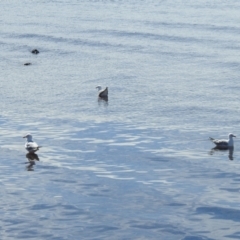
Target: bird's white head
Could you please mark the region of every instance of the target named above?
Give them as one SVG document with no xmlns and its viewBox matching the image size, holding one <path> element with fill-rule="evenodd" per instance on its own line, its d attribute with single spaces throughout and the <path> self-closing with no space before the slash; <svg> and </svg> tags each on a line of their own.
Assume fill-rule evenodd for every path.
<svg viewBox="0 0 240 240">
<path fill-rule="evenodd" d="M 234 134 L 230 133 L 229 135 L 229 139 L 230 138 L 236 137 Z"/>
<path fill-rule="evenodd" d="M 95 88 L 99 90 L 97 91 L 99 91 L 103 88 L 99 85 Z"/>
<path fill-rule="evenodd" d="M 27 141 L 31 141 L 32 140 L 32 136 L 29 132 L 27 135 L 23 136 L 23 138 L 27 138 Z"/>
</svg>

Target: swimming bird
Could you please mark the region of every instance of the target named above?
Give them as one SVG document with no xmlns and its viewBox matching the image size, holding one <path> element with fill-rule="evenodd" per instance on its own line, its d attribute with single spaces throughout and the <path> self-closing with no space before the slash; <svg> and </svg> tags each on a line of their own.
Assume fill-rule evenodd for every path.
<svg viewBox="0 0 240 240">
<path fill-rule="evenodd" d="M 38 54 L 40 52 L 36 49 L 33 49 L 31 52 L 34 54 Z"/>
<path fill-rule="evenodd" d="M 101 86 L 100 86 L 95 87 L 97 88 L 99 92 L 98 96 L 100 97 L 104 97 L 102 98 L 106 97 L 105 98 L 108 97 L 108 87 L 106 87 L 103 91 Z"/>
<path fill-rule="evenodd" d="M 23 137 L 24 138 L 26 138 L 27 139 L 25 144 L 25 148 L 28 152 L 33 153 L 37 151 L 38 151 L 41 146 L 40 147 L 37 143 L 33 141 L 32 136 L 29 132 L 28 134 Z"/>
<path fill-rule="evenodd" d="M 229 135 L 229 139 L 227 140 L 221 140 L 215 139 L 210 137 L 209 139 L 216 145 L 215 147 L 219 149 L 224 149 L 233 148 L 234 146 L 233 137 L 237 137 L 234 134 L 230 133 Z"/>
</svg>

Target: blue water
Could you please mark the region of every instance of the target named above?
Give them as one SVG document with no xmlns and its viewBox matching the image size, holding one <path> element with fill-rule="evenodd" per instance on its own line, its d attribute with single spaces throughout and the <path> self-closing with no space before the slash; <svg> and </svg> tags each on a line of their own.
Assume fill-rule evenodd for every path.
<svg viewBox="0 0 240 240">
<path fill-rule="evenodd" d="M 1 239 L 47 239 L 54 240 L 77 239 L 161 239 L 180 240 L 240 239 L 240 188 L 239 139 L 235 140 L 235 151 L 215 151 L 208 137 L 225 138 L 231 132 L 238 136 L 240 107 L 239 83 L 240 63 L 239 55 L 240 45 L 240 3 L 232 0 L 215 2 L 203 1 L 188 2 L 180 1 L 121 1 L 79 0 L 60 1 L 13 1 L 1 3 L 0 66 L 1 73 L 0 78 L 1 111 L 0 116 L 0 151 L 1 155 L 0 172 L 1 217 L 0 224 Z M 29 162 L 24 147 L 24 134 L 32 132 L 34 140 L 43 147 L 37 153 L 39 161 Z M 109 86 L 109 101 L 98 99 L 96 85 Z M 37 55 L 30 53 L 35 47 L 41 52 Z M 33 64 L 24 67 L 28 61 Z"/>
</svg>

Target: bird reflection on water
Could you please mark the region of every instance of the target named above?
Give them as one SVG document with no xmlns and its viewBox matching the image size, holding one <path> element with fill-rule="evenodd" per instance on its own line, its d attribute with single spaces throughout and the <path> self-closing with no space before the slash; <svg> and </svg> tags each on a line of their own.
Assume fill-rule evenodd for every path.
<svg viewBox="0 0 240 240">
<path fill-rule="evenodd" d="M 229 152 L 228 156 L 229 160 L 234 160 L 233 154 L 234 150 L 234 147 L 230 147 L 227 149 L 220 149 L 216 147 L 214 149 L 213 147 L 209 153 L 211 155 L 215 154 L 214 153 L 219 151 L 224 152 L 228 151 Z"/>
<path fill-rule="evenodd" d="M 35 160 L 38 161 L 39 161 L 39 158 L 37 154 L 35 153 L 29 152 L 31 153 L 28 153 L 27 152 L 26 157 L 28 160 L 26 168 L 28 171 L 34 171 L 33 165 L 34 166 L 35 164 Z"/>
<path fill-rule="evenodd" d="M 100 106 L 101 105 L 108 106 L 108 96 L 104 97 L 98 97 L 98 105 Z"/>
</svg>

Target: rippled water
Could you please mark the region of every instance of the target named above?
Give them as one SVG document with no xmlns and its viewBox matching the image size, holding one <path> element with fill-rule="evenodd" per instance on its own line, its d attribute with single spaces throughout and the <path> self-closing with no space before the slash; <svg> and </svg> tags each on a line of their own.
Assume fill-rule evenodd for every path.
<svg viewBox="0 0 240 240">
<path fill-rule="evenodd" d="M 239 12 L 240 4 L 235 1 L 197 1 L 190 3 L 179 1 L 98 1 L 84 0 L 62 1 L 12 1 L 1 4 L 0 66 L 1 74 L 0 78 L 1 110 L 0 117 L 1 139 L 1 162 L 0 167 L 1 181 L 1 210 L 0 227 L 2 239 L 180 239 L 184 240 L 215 239 L 240 239 L 240 210 L 239 197 L 240 187 L 239 142 L 236 138 L 234 152 L 212 150 L 213 144 L 208 140 L 208 136 L 224 138 L 231 132 L 239 136 L 239 74 L 240 64 L 239 55 L 240 43 Z M 35 141 L 43 146 L 36 156 L 26 155 L 22 135 L 32 132 Z M 104 101 L 97 98 L 96 85 L 109 86 L 109 101 Z M 30 53 L 35 47 L 41 52 L 37 56 Z M 38 157 L 34 164 L 28 161 L 29 157 Z M 24 67 L 27 62 L 33 63 Z"/>
</svg>

